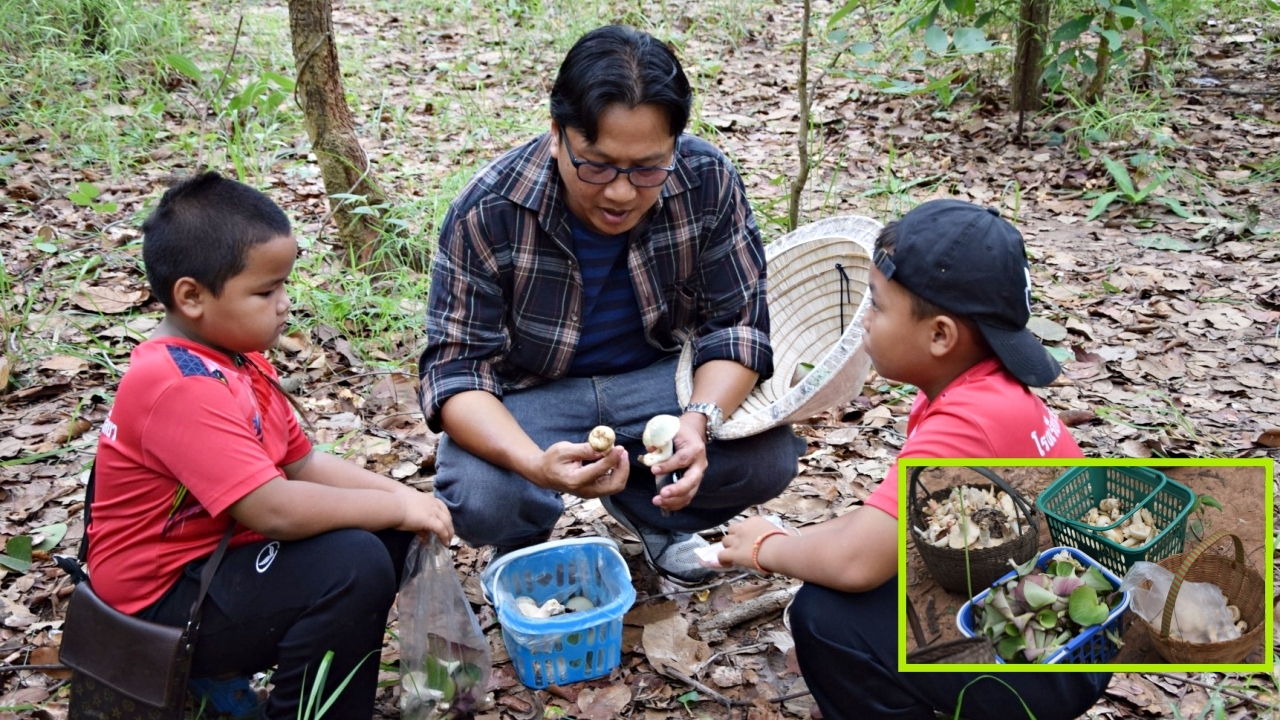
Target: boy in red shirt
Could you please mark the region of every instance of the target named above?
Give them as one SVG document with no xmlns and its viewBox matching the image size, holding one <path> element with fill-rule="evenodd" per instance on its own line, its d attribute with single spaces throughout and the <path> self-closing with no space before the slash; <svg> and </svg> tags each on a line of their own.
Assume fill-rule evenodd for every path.
<svg viewBox="0 0 1280 720">
<path fill-rule="evenodd" d="M 160 624 L 184 626 L 198 592 L 200 571 L 231 524 L 237 527 L 205 601 L 193 662 L 193 689 L 221 713 L 278 720 L 297 717 L 304 675 L 313 679 L 327 650 L 336 652 L 328 674 L 338 682 L 356 670 L 330 710 L 339 718 L 371 718 L 378 671 L 377 654 L 412 536 L 434 533 L 447 542 L 453 534 L 449 512 L 439 500 L 312 448 L 262 351 L 272 347 L 286 326 L 290 304 L 284 288 L 298 252 L 286 215 L 260 191 L 208 172 L 169 189 L 144 225 L 143 256 L 152 293 L 165 305 L 165 317 L 150 339 L 136 347 L 100 436 L 87 538 L 91 580 L 95 593 L 118 610 Z M 273 667 L 274 691 L 260 707 L 244 676 Z"/>
<path fill-rule="evenodd" d="M 920 388 L 908 418 L 908 436 L 898 457 L 951 458 L 1080 458 L 1080 450 L 1061 422 L 1027 386 L 1049 385 L 1060 369 L 1025 327 L 1030 315 L 1030 274 L 1021 234 L 994 211 L 952 199 L 926 202 L 884 228 L 877 240 L 870 282 L 871 310 L 866 314 L 864 345 L 879 375 Z M 896 462 L 862 509 L 798 532 L 785 533 L 760 517 L 730 526 L 719 562 L 785 574 L 805 581 L 789 615 L 800 667 L 825 719 L 915 718 L 933 720 L 936 711 L 953 714 L 961 689 L 977 676 L 972 673 L 897 673 L 898 472 Z M 1000 674 L 1040 720 L 1075 718 L 1093 705 L 1109 683 L 1108 673 Z M 1021 713 L 1019 702 L 1003 684 L 985 679 L 966 690 L 960 715 L 971 720 L 1013 717 Z"/>
</svg>

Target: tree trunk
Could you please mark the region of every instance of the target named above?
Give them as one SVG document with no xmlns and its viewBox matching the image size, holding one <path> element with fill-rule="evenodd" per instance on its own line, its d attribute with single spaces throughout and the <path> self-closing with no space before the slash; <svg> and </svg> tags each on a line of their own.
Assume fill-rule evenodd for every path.
<svg viewBox="0 0 1280 720">
<path fill-rule="evenodd" d="M 371 178 L 368 160 L 354 132 L 354 119 L 345 99 L 333 30 L 331 0 L 288 0 L 293 54 L 297 71 L 296 96 L 303 109 L 306 128 L 319 165 L 340 241 L 352 251 L 360 264 L 368 263 L 377 245 L 378 232 L 373 215 L 355 213 L 356 203 L 332 198 L 338 194 L 360 195 L 365 198 L 364 204 L 375 206 L 383 204 L 384 197 Z"/>
<path fill-rule="evenodd" d="M 800 167 L 797 175 L 791 185 L 788 216 L 789 230 L 795 230 L 799 221 L 799 206 L 810 168 L 808 141 L 811 119 L 808 80 L 808 50 L 810 30 L 811 0 L 803 0 L 803 17 L 801 33 L 801 50 L 798 89 L 798 98 L 800 106 L 800 123 L 798 131 L 798 144 Z"/>
<path fill-rule="evenodd" d="M 1042 64 L 1045 51 L 1045 40 L 1050 13 L 1050 0 L 1020 0 L 1020 19 L 1017 38 L 1017 51 L 1015 59 L 1011 108 L 1023 112 L 1034 112 L 1040 109 L 1042 102 Z"/>
</svg>

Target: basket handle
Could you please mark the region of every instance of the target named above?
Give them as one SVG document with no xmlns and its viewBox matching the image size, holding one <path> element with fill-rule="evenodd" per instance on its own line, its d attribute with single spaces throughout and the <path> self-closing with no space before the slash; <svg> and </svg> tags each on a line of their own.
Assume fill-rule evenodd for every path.
<svg viewBox="0 0 1280 720">
<path fill-rule="evenodd" d="M 1220 539 L 1230 536 L 1234 542 L 1235 550 L 1235 560 L 1233 568 L 1237 571 L 1238 583 L 1242 584 L 1244 580 L 1245 557 L 1242 542 L 1238 536 L 1224 529 L 1211 534 L 1186 555 L 1180 567 L 1175 574 L 1164 607 L 1160 637 L 1167 640 L 1178 594 L 1187 574 L 1196 561 L 1212 546 Z M 1238 594 L 1239 587 L 1231 595 Z"/>
<path fill-rule="evenodd" d="M 1007 493 L 1012 499 L 1017 510 L 1021 512 L 1027 524 L 1031 524 L 1033 510 L 1022 495 L 998 475 L 986 467 L 974 466 L 963 466 L 988 478 L 999 488 Z M 921 492 L 923 497 L 928 497 L 927 489 L 919 479 L 920 474 L 927 468 L 925 465 L 911 468 L 910 478 L 911 482 L 910 502 L 913 515 L 920 514 L 919 501 L 917 493 L 917 487 Z"/>
<path fill-rule="evenodd" d="M 922 627 L 916 610 L 912 601 L 907 597 L 902 598 L 906 604 L 907 618 L 912 633 L 916 641 L 917 649 L 923 648 L 929 645 L 925 632 Z"/>
</svg>

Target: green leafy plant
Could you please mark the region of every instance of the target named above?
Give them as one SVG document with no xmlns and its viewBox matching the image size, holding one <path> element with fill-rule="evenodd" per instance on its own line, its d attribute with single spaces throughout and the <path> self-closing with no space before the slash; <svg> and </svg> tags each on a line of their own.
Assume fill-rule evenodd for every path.
<svg viewBox="0 0 1280 720">
<path fill-rule="evenodd" d="M 1099 217 L 1114 203 L 1119 201 L 1132 206 L 1140 205 L 1150 199 L 1182 209 L 1173 198 L 1152 197 L 1152 193 L 1173 175 L 1173 171 L 1165 171 L 1157 173 L 1144 185 L 1139 188 L 1123 163 L 1104 156 L 1102 160 L 1115 184 L 1115 189 L 1097 194 L 1094 206 L 1086 218 L 1089 222 Z"/>
<path fill-rule="evenodd" d="M 19 535 L 11 538 L 6 542 L 5 553 L 0 555 L 0 566 L 19 572 L 25 573 L 30 568 L 33 561 L 34 553 L 39 552 L 47 553 L 57 546 L 68 530 L 66 523 L 56 523 L 51 525 L 33 529 L 31 535 Z"/>
<path fill-rule="evenodd" d="M 1205 495 L 1197 495 L 1195 500 L 1191 506 L 1189 514 L 1196 514 L 1196 519 L 1192 520 L 1189 526 L 1197 541 L 1201 540 L 1206 534 L 1207 520 L 1206 516 L 1207 508 L 1214 508 L 1220 511 L 1223 511 L 1223 506 L 1211 496 Z"/>
<path fill-rule="evenodd" d="M 87 207 L 96 212 L 111 213 L 117 210 L 118 204 L 114 202 L 102 203 L 95 201 L 102 191 L 94 185 L 87 182 L 78 182 L 76 190 L 67 196 L 76 206 Z"/>
<path fill-rule="evenodd" d="M 330 708 L 343 691 L 363 662 L 375 654 L 371 652 L 360 661 L 322 703 L 318 704 L 318 699 L 322 697 L 329 670 L 332 665 L 335 653 L 327 650 L 318 667 L 309 692 L 306 691 L 306 676 L 304 671 L 303 683 L 304 691 L 300 701 L 297 716 L 298 720 L 320 720 Z"/>
<path fill-rule="evenodd" d="M 1086 103 L 1092 103 L 1100 96 L 1113 66 L 1127 62 L 1136 46 L 1129 40 L 1129 32 L 1136 29 L 1140 34 L 1144 60 L 1139 72 L 1150 72 L 1153 30 L 1172 34 L 1172 28 L 1164 18 L 1154 13 L 1146 0 L 1095 0 L 1085 11 L 1065 21 L 1053 30 L 1049 38 L 1048 58 L 1045 64 L 1044 79 L 1054 90 L 1062 90 L 1069 75 L 1077 73 L 1081 76 L 1082 95 Z M 1086 32 L 1096 38 L 1096 44 L 1090 47 Z"/>
</svg>

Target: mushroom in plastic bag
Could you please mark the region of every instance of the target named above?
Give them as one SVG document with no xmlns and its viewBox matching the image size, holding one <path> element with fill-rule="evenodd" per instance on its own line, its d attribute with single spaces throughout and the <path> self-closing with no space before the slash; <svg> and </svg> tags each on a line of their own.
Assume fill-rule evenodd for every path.
<svg viewBox="0 0 1280 720">
<path fill-rule="evenodd" d="M 1240 638 L 1241 632 L 1220 588 L 1210 583 L 1184 582 L 1178 594 L 1170 627 L 1170 637 L 1193 643 L 1220 642 Z M 1159 628 L 1163 620 L 1162 615 L 1170 587 L 1174 578 L 1173 572 L 1155 563 L 1139 561 L 1134 564 L 1125 576 L 1119 590 L 1131 592 L 1131 609 L 1151 625 Z"/>
<path fill-rule="evenodd" d="M 489 646 L 459 582 L 451 556 L 435 535 L 431 535 L 425 545 L 419 537 L 410 548 L 398 600 L 399 608 L 400 672 L 400 707 L 402 720 L 458 720 L 470 717 L 487 702 L 486 694 L 491 672 L 491 659 Z"/>
</svg>

